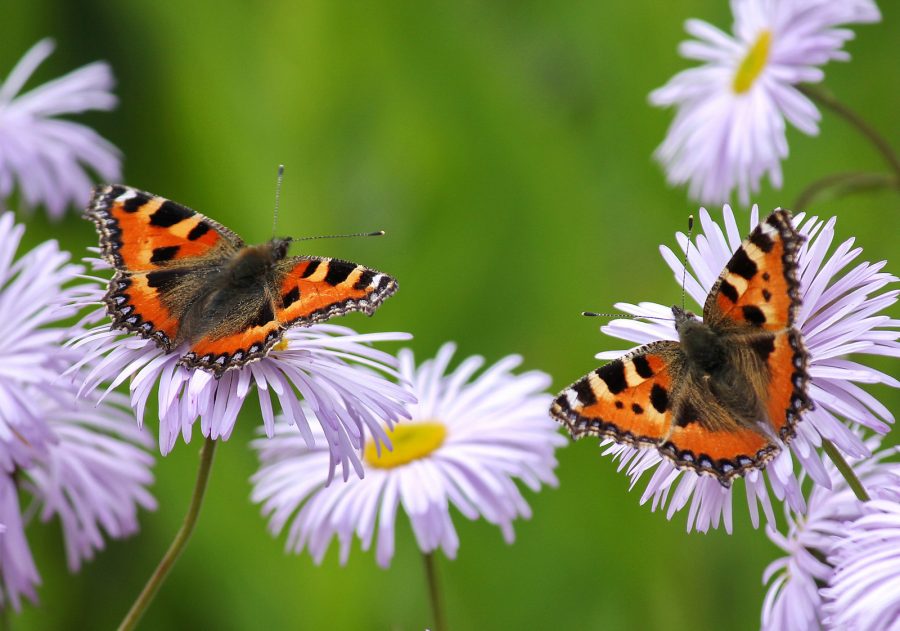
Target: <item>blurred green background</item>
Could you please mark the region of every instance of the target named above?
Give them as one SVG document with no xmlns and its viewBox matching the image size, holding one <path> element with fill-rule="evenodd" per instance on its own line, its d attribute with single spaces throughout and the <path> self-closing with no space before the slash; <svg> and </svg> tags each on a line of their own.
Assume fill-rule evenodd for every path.
<svg viewBox="0 0 900 631">
<path fill-rule="evenodd" d="M 554 392 L 597 365 L 594 352 L 624 346 L 578 315 L 582 309 L 610 310 L 616 300 L 676 303 L 681 293 L 657 251 L 696 209 L 683 189 L 671 190 L 651 157 L 673 115 L 647 105 L 647 94 L 689 63 L 675 55 L 685 19 L 698 16 L 728 30 L 732 18 L 725 2 L 704 0 L 674 3 L 574 2 L 157 2 L 37 0 L 0 3 L 0 76 L 40 37 L 55 36 L 59 46 L 30 86 L 97 59 L 109 60 L 118 78 L 119 109 L 80 117 L 123 150 L 126 183 L 178 200 L 223 222 L 252 243 L 269 239 L 276 165 L 287 164 L 278 233 L 299 236 L 385 228 L 386 238 L 304 243 L 304 252 L 352 259 L 396 275 L 402 290 L 370 319 L 355 314 L 340 321 L 361 331 L 410 330 L 418 357 L 429 357 L 446 339 L 458 341 L 461 355 L 483 354 L 492 362 L 512 352 L 554 376 Z M 535 516 L 518 524 L 516 544 L 505 546 L 496 528 L 456 516 L 461 542 L 457 561 L 439 561 L 451 629 L 757 629 L 763 596 L 762 569 L 780 553 L 748 520 L 740 482 L 735 504 L 735 533 L 686 534 L 684 513 L 669 521 L 645 508 L 591 439 L 559 451 L 561 487 L 528 494 Z M 248 498 L 256 459 L 247 446 L 260 419 L 245 413 L 231 439 L 219 449 L 207 498 L 194 539 L 144 619 L 143 629 L 421 629 L 430 623 L 423 568 L 407 522 L 401 519 L 394 565 L 386 572 L 356 546 L 345 568 L 332 549 L 320 568 L 306 556 L 285 555 Z M 156 467 L 159 510 L 142 515 L 142 533 L 128 541 L 114 542 L 77 576 L 67 574 L 57 523 L 31 525 L 29 534 L 43 581 L 39 603 L 13 618 L 15 629 L 107 629 L 117 624 L 150 573 L 182 519 L 194 481 L 200 429 L 190 445 L 181 444 Z M 900 5 L 883 1 L 884 23 L 857 27 L 851 63 L 828 65 L 826 86 L 899 146 L 897 60 L 900 56 Z M 886 170 L 880 158 L 845 122 L 825 111 L 819 139 L 792 131 L 783 192 L 766 185 L 756 199 L 763 210 L 788 205 L 810 181 L 840 170 Z M 888 269 L 897 274 L 900 196 L 881 191 L 815 204 L 818 214 L 839 214 L 838 238 L 856 236 L 867 260 L 894 259 Z M 97 241 L 93 228 L 74 213 L 56 225 L 39 212 L 28 220 L 27 245 L 53 236 L 78 255 Z M 894 410 L 900 409 L 897 392 L 875 391 Z M 874 362 L 896 374 L 896 363 Z"/>
</svg>

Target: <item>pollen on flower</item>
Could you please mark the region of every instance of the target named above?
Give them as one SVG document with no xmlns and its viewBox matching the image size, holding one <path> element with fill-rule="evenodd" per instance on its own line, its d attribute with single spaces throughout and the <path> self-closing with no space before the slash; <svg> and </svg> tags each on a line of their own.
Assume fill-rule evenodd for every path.
<svg viewBox="0 0 900 631">
<path fill-rule="evenodd" d="M 735 76 L 733 83 L 733 89 L 735 93 L 741 94 L 747 92 L 759 76 L 764 68 L 768 59 L 772 35 L 771 31 L 767 30 L 763 30 L 742 61 Z"/>
<path fill-rule="evenodd" d="M 444 442 L 447 432 L 445 424 L 436 421 L 423 422 L 399 425 L 389 432 L 392 450 L 382 449 L 379 455 L 374 442 L 370 441 L 366 445 L 364 456 L 367 463 L 374 467 L 388 469 L 407 464 L 415 460 L 423 458 L 439 448 Z"/>
</svg>

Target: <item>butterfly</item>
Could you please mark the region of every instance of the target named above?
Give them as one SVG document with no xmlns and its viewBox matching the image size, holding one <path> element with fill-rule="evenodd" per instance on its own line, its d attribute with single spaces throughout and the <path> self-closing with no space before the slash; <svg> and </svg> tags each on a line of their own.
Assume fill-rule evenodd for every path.
<svg viewBox="0 0 900 631">
<path fill-rule="evenodd" d="M 290 326 L 306 326 L 357 310 L 369 315 L 398 288 L 396 281 L 386 274 L 346 261 L 315 256 L 287 256 L 291 238 L 274 238 L 260 245 L 248 246 L 234 232 L 205 216 L 173 201 L 122 185 L 96 186 L 84 216 L 96 223 L 102 256 L 115 270 L 104 299 L 113 328 L 129 331 L 151 340 L 168 353 L 184 346 L 188 350 L 178 362 L 185 367 L 205 369 L 220 377 L 225 371 L 264 357 Z"/>
<path fill-rule="evenodd" d="M 734 253 L 705 300 L 702 320 L 678 307 L 671 307 L 679 340 L 649 343 L 589 373 L 559 394 L 552 403 L 551 414 L 567 427 L 574 439 L 593 434 L 633 446 L 653 446 L 679 468 L 714 477 L 725 487 L 748 471 L 763 468 L 793 436 L 802 412 L 813 407 L 808 395 L 808 355 L 800 332 L 794 325 L 800 302 L 797 256 L 804 237 L 794 228 L 789 211 L 778 209 L 757 226 Z"/>
</svg>

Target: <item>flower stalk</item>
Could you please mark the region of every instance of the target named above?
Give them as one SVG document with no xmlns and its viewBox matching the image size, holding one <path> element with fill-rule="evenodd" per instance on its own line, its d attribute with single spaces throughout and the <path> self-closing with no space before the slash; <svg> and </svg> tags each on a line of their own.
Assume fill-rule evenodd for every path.
<svg viewBox="0 0 900 631">
<path fill-rule="evenodd" d="M 438 580 L 435 555 L 432 551 L 431 553 L 423 553 L 423 558 L 429 590 L 429 599 L 432 613 L 433 627 L 434 631 L 447 631 L 447 626 L 443 599 Z"/>
<path fill-rule="evenodd" d="M 135 628 L 141 617 L 148 607 L 186 546 L 195 527 L 206 490 L 213 461 L 216 444 L 215 439 L 207 438 L 200 451 L 200 464 L 190 506 L 183 522 L 173 541 L 144 588 L 119 626 L 119 631 L 129 631 Z"/>
<path fill-rule="evenodd" d="M 842 103 L 829 92 L 818 86 L 802 84 L 796 87 L 801 93 L 837 114 L 853 126 L 865 137 L 869 140 L 883 157 L 893 172 L 895 177 L 900 181 L 900 158 L 885 138 L 868 123 L 851 109 Z"/>
</svg>

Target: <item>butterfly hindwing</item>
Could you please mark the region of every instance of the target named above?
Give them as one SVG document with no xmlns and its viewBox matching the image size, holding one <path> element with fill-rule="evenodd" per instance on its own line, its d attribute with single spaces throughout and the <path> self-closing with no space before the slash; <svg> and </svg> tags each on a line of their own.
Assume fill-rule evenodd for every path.
<svg viewBox="0 0 900 631">
<path fill-rule="evenodd" d="M 797 275 L 797 255 L 804 238 L 794 228 L 789 212 L 778 209 L 757 225 L 746 240 L 739 246 L 710 292 L 705 304 L 703 313 L 704 321 L 714 327 L 778 331 L 792 326 L 799 303 L 799 281 Z"/>
<path fill-rule="evenodd" d="M 298 324 L 307 325 L 357 310 L 371 315 L 381 302 L 397 290 L 397 282 L 387 275 L 350 262 L 327 258 L 303 256 L 290 258 L 280 263 L 276 271 L 276 283 L 279 293 L 276 312 L 278 320 L 286 326 Z"/>
<path fill-rule="evenodd" d="M 284 327 L 275 316 L 275 308 L 267 283 L 241 289 L 229 288 L 216 289 L 204 296 L 190 308 L 183 321 L 186 326 L 195 326 L 196 330 L 185 337 L 192 342 L 189 351 L 179 363 L 188 367 L 200 367 L 220 375 L 227 369 L 239 366 L 264 356 L 282 338 Z"/>
</svg>

